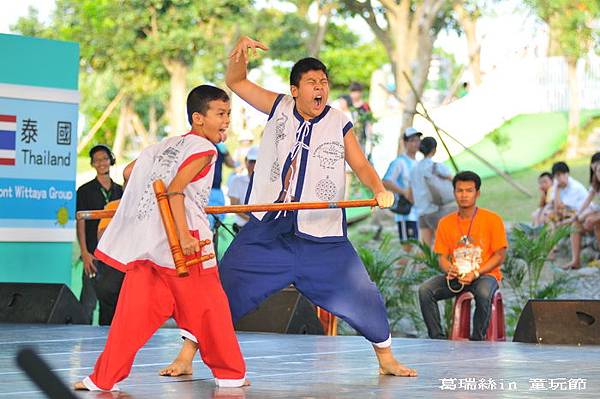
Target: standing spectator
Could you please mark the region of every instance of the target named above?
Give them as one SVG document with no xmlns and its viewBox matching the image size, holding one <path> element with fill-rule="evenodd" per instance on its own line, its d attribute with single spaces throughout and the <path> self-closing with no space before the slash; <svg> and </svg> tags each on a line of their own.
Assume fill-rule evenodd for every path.
<svg viewBox="0 0 600 399">
<path fill-rule="evenodd" d="M 251 176 L 252 176 L 256 162 L 259 148 L 254 146 L 249 149 L 246 155 L 245 162 L 247 173 L 237 175 L 229 182 L 228 193 L 231 205 L 245 204 L 247 189 L 249 185 Z M 233 228 L 236 233 L 246 224 L 250 217 L 245 213 L 236 213 Z"/>
<path fill-rule="evenodd" d="M 481 179 L 475 172 L 465 171 L 457 174 L 453 180 L 454 194 L 459 210 L 441 218 L 436 234 L 434 251 L 438 256 L 440 267 L 445 274 L 432 277 L 419 287 L 419 300 L 422 313 L 430 339 L 445 339 L 446 335 L 442 330 L 437 301 L 457 296 L 463 289 L 472 293 L 476 302 L 471 340 L 485 340 L 491 312 L 491 304 L 493 295 L 498 288 L 498 281 L 502 279 L 501 267 L 508 244 L 503 221 L 497 214 L 489 210 L 477 207 L 476 202 L 480 195 Z M 469 272 L 459 273 L 459 267 L 466 260 L 471 267 Z"/>
<path fill-rule="evenodd" d="M 383 185 L 388 190 L 408 198 L 410 197 L 410 173 L 417 162 L 415 157 L 420 145 L 422 133 L 412 127 L 408 127 L 403 134 L 405 153 L 398 156 L 395 160 L 391 162 L 383 179 Z M 418 214 L 415 206 L 413 206 L 409 214 L 405 215 L 399 214 L 395 214 L 395 221 L 397 222 L 400 242 L 404 242 L 410 239 L 418 239 Z M 409 250 L 411 246 L 405 247 L 405 250 Z"/>
<path fill-rule="evenodd" d="M 221 188 L 222 182 L 222 174 L 223 164 L 224 164 L 231 168 L 235 168 L 235 163 L 224 143 L 221 142 L 215 145 L 217 150 L 217 159 L 215 163 L 214 175 L 208 205 L 211 206 L 221 206 L 225 205 L 225 199 L 224 194 Z M 211 229 L 214 225 L 216 217 L 220 220 L 224 219 L 224 214 L 214 214 L 209 218 Z"/>
<path fill-rule="evenodd" d="M 109 168 L 115 164 L 115 158 L 110 148 L 102 143 L 93 147 L 89 153 L 91 164 L 96 171 L 96 177 L 78 188 L 76 210 L 101 210 L 111 201 L 122 198 L 123 190 L 121 186 L 112 181 Z M 81 258 L 83 262 L 82 287 L 80 302 L 88 322 L 92 324 L 92 318 L 97 299 L 93 281 L 97 272 L 96 259 L 93 255 L 98 243 L 98 220 L 77 220 L 76 224 L 77 236 L 81 252 Z"/>
<path fill-rule="evenodd" d="M 351 104 L 350 105 L 350 109 L 352 113 L 352 120 L 355 126 L 354 130 L 361 148 L 369 160 L 371 153 L 371 147 L 370 143 L 372 134 L 372 126 L 373 116 L 369 104 L 363 100 L 363 85 L 357 82 L 352 82 L 349 87 Z"/>
<path fill-rule="evenodd" d="M 600 153 L 595 153 L 592 157 L 590 164 L 590 187 L 589 192 L 585 200 L 574 216 L 571 221 L 574 223 L 570 236 L 572 253 L 572 258 L 570 262 L 562 267 L 564 269 L 580 269 L 581 242 L 583 234 L 588 233 L 593 231 L 597 241 L 600 242 L 600 207 L 596 204 L 592 202 L 600 192 Z"/>
<path fill-rule="evenodd" d="M 554 192 L 553 189 L 553 178 L 551 173 L 547 172 L 542 172 L 538 178 L 538 187 L 540 194 L 539 207 L 532 213 L 533 223 L 533 227 L 542 225 L 548 222 L 548 216 L 552 213 Z"/>
<path fill-rule="evenodd" d="M 415 165 L 410 175 L 410 179 L 411 197 L 419 215 L 418 220 L 421 240 L 428 245 L 431 246 L 436 229 L 439 221 L 442 217 L 455 210 L 456 206 L 454 202 L 449 202 L 445 204 L 435 204 L 434 197 L 428 185 L 434 178 L 444 180 L 449 184 L 452 179 L 452 175 L 449 169 L 443 164 L 434 162 L 431 158 L 436 154 L 437 142 L 433 137 L 426 137 L 421 140 L 419 151 L 423 153 L 424 158 Z"/>
<path fill-rule="evenodd" d="M 588 194 L 582 183 L 569 176 L 570 170 L 568 166 L 565 162 L 556 162 L 552 167 L 552 173 L 554 180 L 553 187 L 554 193 L 553 214 L 551 218 L 554 222 L 563 223 L 573 217 L 583 204 Z"/>
</svg>

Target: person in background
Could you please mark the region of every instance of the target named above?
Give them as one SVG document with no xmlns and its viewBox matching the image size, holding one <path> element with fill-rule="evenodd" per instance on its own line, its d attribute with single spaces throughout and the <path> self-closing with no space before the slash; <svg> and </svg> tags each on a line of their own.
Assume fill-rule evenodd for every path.
<svg viewBox="0 0 600 399">
<path fill-rule="evenodd" d="M 370 158 L 370 143 L 372 132 L 372 126 L 371 122 L 372 116 L 371 108 L 367 102 L 363 100 L 363 93 L 364 89 L 363 85 L 357 82 L 352 82 L 349 87 L 350 96 L 350 110 L 352 114 L 351 120 L 352 120 L 355 126 L 355 132 L 361 148 L 366 155 L 369 160 Z"/>
<path fill-rule="evenodd" d="M 581 208 L 588 194 L 588 192 L 582 184 L 570 176 L 570 170 L 568 166 L 565 162 L 556 162 L 552 167 L 552 173 L 554 181 L 553 186 L 554 195 L 553 206 L 553 212 L 550 218 L 554 223 L 559 224 L 569 223 L 578 210 Z"/>
<path fill-rule="evenodd" d="M 221 188 L 222 184 L 222 176 L 223 164 L 231 168 L 235 168 L 235 163 L 224 143 L 219 143 L 215 145 L 217 152 L 217 159 L 215 163 L 214 175 L 209 199 L 208 206 L 225 206 L 225 199 L 224 194 Z M 224 215 L 222 214 L 209 215 L 209 219 L 212 229 L 215 223 L 215 217 L 223 221 Z"/>
<path fill-rule="evenodd" d="M 593 202 L 600 192 L 600 151 L 592 156 L 590 164 L 590 187 L 589 192 L 584 202 L 570 221 L 574 224 L 570 235 L 572 254 L 572 260 L 561 268 L 565 269 L 579 269 L 581 266 L 581 246 L 582 236 L 587 233 L 593 232 L 597 242 L 600 242 L 600 206 Z"/>
<path fill-rule="evenodd" d="M 538 189 L 540 193 L 539 207 L 532 213 L 533 227 L 542 225 L 548 222 L 548 216 L 552 213 L 554 192 L 553 194 L 553 178 L 551 173 L 547 172 L 542 172 L 538 178 Z"/>
<path fill-rule="evenodd" d="M 246 194 L 256 162 L 258 154 L 258 147 L 254 146 L 249 149 L 246 155 L 245 161 L 246 173 L 237 175 L 229 182 L 228 195 L 231 205 L 245 204 Z M 245 213 L 236 213 L 233 228 L 236 233 L 248 222 L 249 216 Z"/>
<path fill-rule="evenodd" d="M 432 159 L 436 152 L 437 146 L 437 141 L 432 137 L 426 137 L 421 140 L 419 151 L 423 153 L 424 158 L 415 165 L 412 170 L 410 176 L 410 181 L 411 199 L 418 212 L 420 235 L 422 242 L 431 247 L 439 220 L 447 214 L 456 210 L 456 206 L 453 201 L 447 204 L 439 205 L 434 203 L 433 196 L 427 182 L 434 174 L 441 179 L 452 180 L 452 175 L 449 169 L 442 163 L 436 163 Z"/>
<path fill-rule="evenodd" d="M 405 151 L 394 160 L 390 164 L 387 171 L 382 180 L 385 188 L 395 193 L 402 195 L 408 199 L 410 196 L 410 174 L 413 168 L 417 163 L 416 158 L 416 154 L 419 149 L 422 133 L 412 127 L 408 127 L 403 134 L 404 147 Z M 418 216 L 417 209 L 414 205 L 408 215 L 395 214 L 395 221 L 397 222 L 400 241 L 402 243 L 411 239 L 418 239 Z M 405 245 L 405 250 L 410 250 L 410 245 Z"/>
<path fill-rule="evenodd" d="M 111 201 L 119 199 L 123 196 L 123 188 L 112 180 L 110 176 L 110 167 L 115 165 L 116 160 L 110 148 L 102 143 L 91 148 L 89 152 L 91 165 L 96 171 L 96 177 L 92 180 L 79 187 L 77 191 L 76 210 L 101 210 Z M 80 300 L 83 310 L 89 324 L 92 323 L 93 312 L 96 306 L 97 298 L 93 281 L 97 272 L 96 259 L 93 254 L 98 244 L 98 220 L 77 220 L 76 225 L 77 237 L 81 252 L 81 258 L 83 262 L 82 285 Z"/>
<path fill-rule="evenodd" d="M 473 330 L 469 339 L 476 341 L 485 340 L 490 318 L 493 295 L 498 288 L 498 283 L 502 278 L 501 265 L 504 260 L 508 243 L 503 221 L 499 215 L 489 210 L 478 207 L 476 202 L 480 195 L 481 179 L 475 172 L 464 171 L 457 174 L 453 180 L 454 193 L 458 210 L 447 215 L 440 220 L 436 233 L 434 251 L 438 256 L 439 264 L 444 274 L 432 277 L 420 286 L 418 292 L 421 311 L 431 339 L 446 339 L 447 335 L 442 331 L 438 301 L 451 298 L 460 294 L 463 290 L 471 292 L 475 299 L 475 310 L 473 318 Z M 465 261 L 469 263 L 469 272 L 460 272 Z"/>
</svg>

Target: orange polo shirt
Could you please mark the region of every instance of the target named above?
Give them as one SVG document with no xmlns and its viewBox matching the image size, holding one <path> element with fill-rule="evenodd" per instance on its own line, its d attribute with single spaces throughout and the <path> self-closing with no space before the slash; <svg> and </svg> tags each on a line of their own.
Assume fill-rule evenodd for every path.
<svg viewBox="0 0 600 399">
<path fill-rule="evenodd" d="M 474 218 L 469 235 L 473 239 L 473 243 L 481 248 L 482 266 L 486 263 L 495 252 L 503 248 L 507 248 L 508 244 L 504 224 L 500 216 L 493 212 L 483 208 L 478 208 L 477 212 Z M 468 233 L 471 219 L 460 219 L 457 211 L 447 215 L 440 220 L 436 233 L 435 239 L 434 250 L 437 254 L 444 255 L 452 255 L 454 251 L 459 245 L 460 238 Z M 486 274 L 493 275 L 499 282 L 502 278 L 501 265 L 499 265 Z"/>
</svg>

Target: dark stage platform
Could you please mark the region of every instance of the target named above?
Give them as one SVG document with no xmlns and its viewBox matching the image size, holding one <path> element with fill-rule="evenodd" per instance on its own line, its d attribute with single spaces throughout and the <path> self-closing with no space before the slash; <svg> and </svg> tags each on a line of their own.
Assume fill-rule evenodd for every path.
<svg viewBox="0 0 600 399">
<path fill-rule="evenodd" d="M 577 397 L 600 398 L 600 346 L 542 346 L 533 344 L 442 341 L 414 339 L 394 339 L 394 352 L 400 360 L 418 369 L 418 378 L 399 378 L 378 375 L 376 359 L 368 342 L 360 337 L 349 336 L 337 337 L 244 333 L 238 335 L 247 364 L 252 387 L 220 390 L 215 387 L 209 371 L 198 358 L 194 364 L 194 376 L 178 378 L 159 377 L 156 371 L 168 363 L 178 352 L 180 341 L 177 329 L 160 329 L 138 354 L 130 377 L 119 384 L 123 392 L 117 393 L 77 393 L 82 398 L 248 398 L 490 398 Z M 68 385 L 89 374 L 104 345 L 107 329 L 102 327 L 81 326 L 19 325 L 0 324 L 0 398 L 44 398 L 42 394 L 15 365 L 14 355 L 21 346 L 34 347 Z"/>
</svg>

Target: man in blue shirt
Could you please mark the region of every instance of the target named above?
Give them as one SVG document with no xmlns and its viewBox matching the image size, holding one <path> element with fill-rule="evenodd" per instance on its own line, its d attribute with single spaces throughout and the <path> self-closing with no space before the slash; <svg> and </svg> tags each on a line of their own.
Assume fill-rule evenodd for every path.
<svg viewBox="0 0 600 399">
<path fill-rule="evenodd" d="M 411 195 L 414 205 L 417 209 L 421 241 L 432 247 L 433 240 L 439 220 L 447 214 L 456 210 L 456 204 L 452 196 L 452 174 L 448 167 L 442 163 L 434 162 L 432 158 L 436 154 L 437 142 L 433 137 L 425 137 L 421 142 L 419 150 L 425 157 L 415 165 L 410 174 L 410 181 Z M 428 186 L 435 180 L 443 182 L 448 186 L 450 193 L 450 198 L 440 198 L 444 203 L 437 203 L 431 188 Z"/>
<path fill-rule="evenodd" d="M 391 162 L 383 179 L 383 184 L 386 189 L 409 198 L 410 184 L 410 175 L 411 171 L 417 162 L 415 158 L 416 154 L 419 149 L 422 133 L 412 127 L 408 127 L 403 134 L 405 152 Z M 394 215 L 398 226 L 399 236 L 401 242 L 411 239 L 418 239 L 418 215 L 417 208 L 413 206 L 409 214 L 405 215 L 399 214 Z"/>
</svg>

